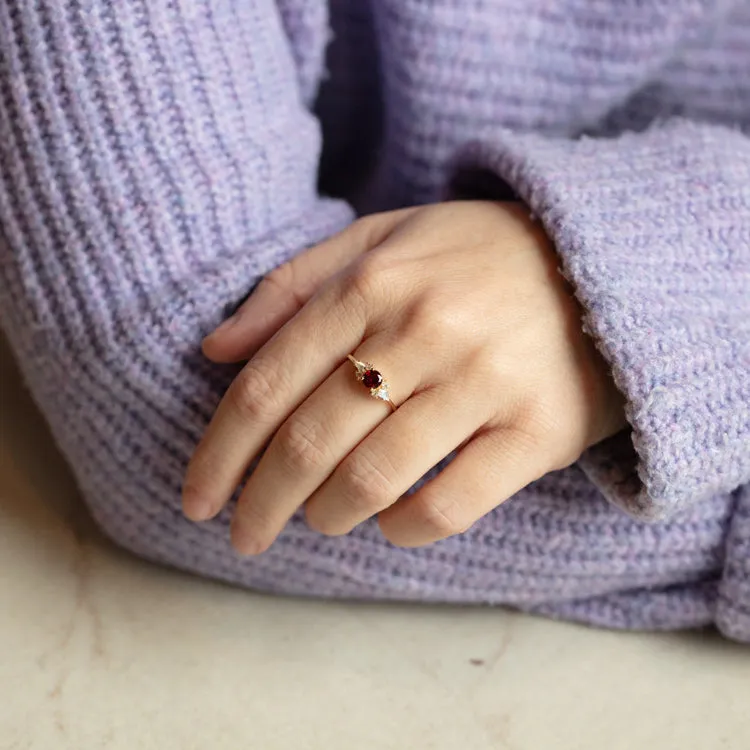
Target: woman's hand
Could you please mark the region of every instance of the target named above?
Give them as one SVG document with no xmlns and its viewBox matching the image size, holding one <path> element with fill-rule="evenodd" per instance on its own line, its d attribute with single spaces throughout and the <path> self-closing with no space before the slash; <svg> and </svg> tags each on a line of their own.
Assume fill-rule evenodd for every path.
<svg viewBox="0 0 750 750">
<path fill-rule="evenodd" d="M 324 534 L 340 535 L 377 513 L 383 534 L 396 545 L 419 546 L 463 531 L 532 480 L 573 463 L 586 448 L 625 427 L 623 402 L 591 340 L 581 330 L 580 309 L 558 268 L 557 257 L 546 236 L 520 205 L 478 201 L 449 203 L 370 216 L 269 273 L 237 314 L 204 341 L 204 352 L 217 362 L 251 358 L 228 390 L 189 465 L 184 486 L 184 512 L 194 520 L 208 519 L 220 511 L 241 481 L 251 461 L 266 448 L 240 496 L 232 524 L 232 542 L 238 551 L 249 554 L 267 550 L 293 513 L 304 503 L 309 524 Z M 346 355 L 374 364 L 388 382 L 397 410 L 369 395 Z M 461 449 L 445 469 L 410 496 L 400 498 L 420 477 L 457 447 Z"/>
</svg>

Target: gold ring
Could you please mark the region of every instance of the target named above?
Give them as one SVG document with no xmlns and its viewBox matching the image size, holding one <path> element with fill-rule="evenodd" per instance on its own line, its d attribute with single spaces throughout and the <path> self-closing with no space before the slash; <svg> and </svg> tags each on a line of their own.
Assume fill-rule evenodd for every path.
<svg viewBox="0 0 750 750">
<path fill-rule="evenodd" d="M 397 407 L 390 398 L 389 386 L 379 371 L 375 369 L 371 363 L 359 361 L 351 355 L 347 355 L 348 359 L 353 363 L 356 369 L 356 374 L 357 380 L 363 383 L 373 397 L 387 402 L 391 407 L 392 411 L 395 411 Z"/>
</svg>

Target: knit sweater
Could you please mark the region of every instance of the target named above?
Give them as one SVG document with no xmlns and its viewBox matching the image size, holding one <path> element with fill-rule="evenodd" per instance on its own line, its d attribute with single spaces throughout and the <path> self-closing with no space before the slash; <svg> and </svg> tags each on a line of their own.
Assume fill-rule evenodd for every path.
<svg viewBox="0 0 750 750">
<path fill-rule="evenodd" d="M 714 624 L 729 637 L 750 642 L 750 139 L 750 4 L 745 0 L 491 0 L 127 0 L 4 0 L 0 9 L 0 319 L 34 396 L 71 465 L 93 516 L 112 540 L 148 559 L 256 589 L 302 595 L 496 604 L 610 627 L 668 629 Z M 190 523 L 180 512 L 180 488 L 187 461 L 237 367 L 213 365 L 200 354 L 200 342 L 270 269 L 345 226 L 355 215 L 450 198 L 520 199 L 543 224 L 583 310 L 582 327 L 595 341 L 626 401 L 627 430 L 587 450 L 574 465 L 536 480 L 460 535 L 421 549 L 396 549 L 370 520 L 340 539 L 309 531 L 298 512 L 268 553 L 248 559 L 234 554 L 228 541 L 229 508 L 207 524 Z M 415 484 L 419 486 L 444 467 L 450 455 Z"/>
</svg>

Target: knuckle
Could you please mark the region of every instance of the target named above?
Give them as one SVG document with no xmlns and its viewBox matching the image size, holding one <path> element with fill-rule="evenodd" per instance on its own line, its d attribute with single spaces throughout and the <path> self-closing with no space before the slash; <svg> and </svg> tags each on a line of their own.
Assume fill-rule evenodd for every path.
<svg viewBox="0 0 750 750">
<path fill-rule="evenodd" d="M 351 226 L 350 229 L 357 237 L 363 247 L 367 247 L 371 246 L 374 235 L 378 234 L 381 226 L 382 218 L 381 214 L 369 214 L 358 218 Z"/>
<path fill-rule="evenodd" d="M 421 498 L 418 512 L 422 524 L 431 531 L 436 538 L 445 538 L 462 533 L 468 529 L 472 524 L 464 519 L 459 503 L 454 500 L 447 504 L 428 494 Z"/>
<path fill-rule="evenodd" d="M 279 378 L 271 374 L 263 364 L 247 364 L 245 368 L 233 382 L 227 394 L 233 409 L 248 421 L 263 421 L 268 419 L 275 413 L 278 406 L 281 391 Z"/>
<path fill-rule="evenodd" d="M 370 260 L 358 262 L 350 274 L 348 281 L 348 289 L 351 295 L 357 300 L 363 302 L 369 302 L 380 294 L 380 282 L 378 275 Z"/>
<path fill-rule="evenodd" d="M 308 470 L 312 468 L 318 469 L 326 466 L 330 458 L 322 433 L 321 427 L 315 422 L 303 416 L 296 415 L 283 424 L 277 435 L 277 449 L 285 465 L 295 470 Z"/>
<path fill-rule="evenodd" d="M 265 275 L 263 282 L 274 287 L 280 292 L 288 297 L 292 298 L 298 308 L 303 306 L 305 301 L 304 297 L 300 295 L 300 281 L 297 266 L 294 259 L 290 259 L 273 269 Z"/>
<path fill-rule="evenodd" d="M 294 282 L 295 270 L 291 260 L 287 260 L 271 270 L 264 276 L 263 281 L 276 287 L 282 290 L 287 290 L 291 288 Z"/>
<path fill-rule="evenodd" d="M 356 512 L 373 512 L 382 508 L 390 503 L 395 493 L 392 481 L 376 462 L 366 455 L 354 455 L 341 468 L 342 499 Z"/>
<path fill-rule="evenodd" d="M 534 401 L 538 398 L 538 392 L 541 388 L 533 363 L 526 355 L 515 350 L 512 343 L 501 339 L 498 343 L 493 343 L 482 348 L 474 364 L 481 382 L 488 384 L 495 389 L 507 419 L 517 422 L 530 412 Z"/>
<path fill-rule="evenodd" d="M 379 250 L 369 252 L 360 257 L 349 272 L 347 287 L 356 302 L 368 304 L 382 300 L 394 287 L 397 282 L 398 272 L 388 253 Z"/>
<path fill-rule="evenodd" d="M 561 418 L 563 411 L 555 408 L 537 399 L 521 409 L 514 430 L 514 438 L 520 450 L 529 455 L 536 455 L 543 458 L 544 468 L 555 470 L 562 469 L 577 460 L 571 453 L 572 442 L 570 433 Z"/>
<path fill-rule="evenodd" d="M 339 280 L 335 287 L 335 305 L 343 310 L 346 316 L 355 316 L 359 318 L 365 315 L 368 309 L 372 306 L 372 302 L 369 290 L 369 281 L 361 279 L 358 272 L 350 270 Z"/>
<path fill-rule="evenodd" d="M 457 338 L 464 340 L 467 332 L 463 312 L 455 305 L 455 301 L 441 295 L 431 294 L 425 294 L 410 308 L 408 320 L 406 325 L 410 333 L 421 340 L 433 341 Z"/>
</svg>

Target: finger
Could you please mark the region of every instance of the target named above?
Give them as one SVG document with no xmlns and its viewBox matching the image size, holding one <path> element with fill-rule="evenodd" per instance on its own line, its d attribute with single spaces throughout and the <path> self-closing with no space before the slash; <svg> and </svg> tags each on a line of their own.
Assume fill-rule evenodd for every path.
<svg viewBox="0 0 750 750">
<path fill-rule="evenodd" d="M 256 554 L 268 548 L 292 515 L 327 478 L 354 447 L 384 420 L 390 421 L 391 408 L 388 404 L 371 396 L 368 389 L 356 379 L 356 370 L 348 358 L 335 372 L 319 386 L 279 428 L 245 486 L 238 502 L 232 525 L 232 543 L 238 551 L 247 554 Z M 390 335 L 380 334 L 370 338 L 359 347 L 353 356 L 366 362 L 373 358 L 391 390 L 391 397 L 395 403 L 410 403 L 409 397 L 422 383 L 422 361 L 409 356 L 409 347 L 405 341 L 392 341 Z M 398 375 L 392 383 L 387 376 L 393 371 Z"/>
<path fill-rule="evenodd" d="M 277 330 L 296 314 L 325 282 L 357 257 L 382 243 L 397 225 L 416 209 L 412 208 L 370 216 L 357 221 L 325 241 L 303 252 L 269 272 L 237 311 L 203 341 L 203 352 L 210 359 L 217 362 L 231 362 L 247 359 Z"/>
<path fill-rule="evenodd" d="M 362 441 L 337 467 L 332 475 L 306 502 L 306 516 L 311 527 L 325 534 L 338 535 L 347 533 L 361 522 L 393 504 L 421 477 L 458 446 L 463 440 L 481 427 L 485 410 L 477 398 L 463 398 L 460 390 L 450 384 L 429 388 L 414 394 Z"/>
<path fill-rule="evenodd" d="M 447 467 L 413 494 L 381 513 L 379 517 L 380 528 L 387 539 L 397 546 L 411 547 L 425 545 L 466 531 L 479 519 L 531 482 L 548 472 L 544 458 L 524 433 L 509 428 L 494 428 L 477 436 L 462 449 Z"/>
<path fill-rule="evenodd" d="M 340 279 L 329 284 L 310 300 L 295 317 L 274 334 L 237 376 L 227 391 L 187 467 L 183 489 L 183 510 L 192 520 L 203 520 L 216 514 L 227 502 L 255 456 L 286 419 L 345 359 L 364 340 L 367 326 L 374 328 L 377 324 L 374 308 L 380 303 L 365 301 L 348 279 Z M 364 309 L 370 303 L 373 310 Z"/>
</svg>

